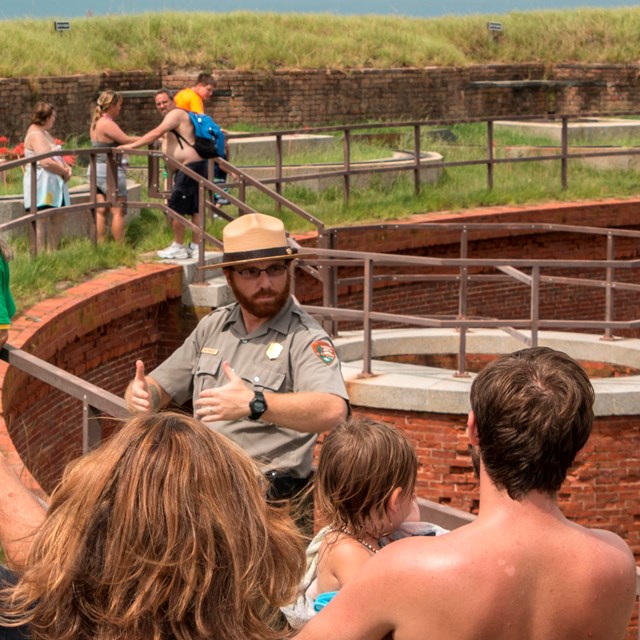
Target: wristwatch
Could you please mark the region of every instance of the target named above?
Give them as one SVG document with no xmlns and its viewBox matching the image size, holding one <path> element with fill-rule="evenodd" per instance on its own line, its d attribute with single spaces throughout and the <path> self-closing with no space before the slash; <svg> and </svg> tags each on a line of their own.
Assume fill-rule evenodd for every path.
<svg viewBox="0 0 640 640">
<path fill-rule="evenodd" d="M 250 411 L 249 420 L 255 421 L 261 418 L 267 409 L 267 404 L 264 395 L 262 391 L 255 391 L 255 395 L 249 404 Z"/>
</svg>

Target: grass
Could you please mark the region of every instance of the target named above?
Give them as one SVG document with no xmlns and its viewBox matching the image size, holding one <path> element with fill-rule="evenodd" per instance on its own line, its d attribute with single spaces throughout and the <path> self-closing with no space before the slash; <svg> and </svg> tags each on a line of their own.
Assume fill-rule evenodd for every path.
<svg viewBox="0 0 640 640">
<path fill-rule="evenodd" d="M 435 65 L 458 66 L 493 63 L 544 62 L 626 63 L 639 58 L 637 34 L 640 30 L 640 8 L 633 8 L 514 12 L 490 17 L 503 22 L 504 32 L 497 42 L 486 33 L 487 16 L 479 15 L 425 19 L 396 16 L 338 16 L 331 14 L 281 14 L 252 12 L 206 13 L 157 12 L 131 16 L 86 17 L 74 19 L 72 30 L 62 34 L 54 32 L 49 19 L 0 20 L 5 35 L 0 70 L 1 77 L 30 77 L 84 73 L 103 73 L 108 71 L 206 69 L 258 70 L 327 68 L 344 70 L 366 68 L 418 67 Z"/>
<path fill-rule="evenodd" d="M 99 271 L 124 265 L 133 266 L 138 260 L 138 252 L 133 245 L 109 243 L 94 248 L 88 239 L 75 239 L 64 242 L 60 250 L 56 252 L 41 254 L 34 258 L 29 253 L 23 241 L 17 243 L 14 259 L 11 263 L 11 289 L 20 313 L 40 300 L 48 298 L 71 285 L 87 279 Z"/>
</svg>

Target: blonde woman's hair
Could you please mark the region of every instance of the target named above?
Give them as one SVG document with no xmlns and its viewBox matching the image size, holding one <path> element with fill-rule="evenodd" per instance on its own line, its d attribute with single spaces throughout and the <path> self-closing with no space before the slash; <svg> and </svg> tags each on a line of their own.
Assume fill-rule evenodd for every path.
<svg viewBox="0 0 640 640">
<path fill-rule="evenodd" d="M 97 99 L 91 126 L 92 131 L 94 129 L 98 121 L 102 116 L 112 105 L 122 101 L 122 98 L 119 94 L 112 90 L 106 90 L 99 94 Z"/>
<path fill-rule="evenodd" d="M 16 586 L 4 589 L 3 612 L 14 624 L 28 622 L 34 639 L 63 640 L 200 640 L 218 638 L 229 640 L 270 640 L 285 637 L 278 608 L 293 600 L 304 569 L 304 541 L 285 510 L 266 503 L 267 483 L 249 456 L 227 438 L 210 430 L 191 417 L 169 412 L 137 415 L 104 445 L 70 465 L 53 495 L 47 518 L 32 546 L 26 569 Z"/>
<path fill-rule="evenodd" d="M 410 494 L 414 491 L 418 464 L 415 450 L 403 432 L 389 425 L 364 417 L 355 417 L 330 432 L 321 445 L 318 467 L 314 482 L 316 505 L 330 524 L 337 530 L 346 530 L 356 537 L 362 537 L 366 534 L 381 534 L 382 532 L 370 531 L 372 524 L 370 516 L 374 512 L 381 521 L 385 518 L 389 498 L 397 487 Z"/>
</svg>

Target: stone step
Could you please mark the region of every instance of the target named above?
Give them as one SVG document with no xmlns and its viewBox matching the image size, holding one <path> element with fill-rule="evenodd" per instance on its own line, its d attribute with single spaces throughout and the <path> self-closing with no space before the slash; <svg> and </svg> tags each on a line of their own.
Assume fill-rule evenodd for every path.
<svg viewBox="0 0 640 640">
<path fill-rule="evenodd" d="M 233 294 L 227 283 L 222 271 L 218 269 L 206 270 L 206 279 L 204 283 L 195 282 L 198 264 L 197 260 L 190 258 L 183 260 L 164 260 L 162 262 L 180 264 L 183 270 L 183 285 L 182 301 L 184 305 L 195 307 L 215 307 L 227 305 L 235 301 Z M 215 251 L 205 251 L 205 264 L 210 265 L 221 261 L 222 253 Z"/>
</svg>

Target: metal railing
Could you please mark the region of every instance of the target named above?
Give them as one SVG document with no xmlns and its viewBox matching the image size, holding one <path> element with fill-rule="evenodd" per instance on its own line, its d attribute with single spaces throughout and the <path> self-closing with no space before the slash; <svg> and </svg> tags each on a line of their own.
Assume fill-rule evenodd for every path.
<svg viewBox="0 0 640 640">
<path fill-rule="evenodd" d="M 229 140 L 266 136 L 274 138 L 274 163 L 275 177 L 261 180 L 263 184 L 274 184 L 277 193 L 281 195 L 283 185 L 318 178 L 342 177 L 343 183 L 343 195 L 346 202 L 350 200 L 352 176 L 406 171 L 413 173 L 414 193 L 419 194 L 421 189 L 422 147 L 423 132 L 429 128 L 474 123 L 486 123 L 486 144 L 483 158 L 468 160 L 429 162 L 428 167 L 432 169 L 471 166 L 485 166 L 487 188 L 491 190 L 494 186 L 494 170 L 497 165 L 530 162 L 558 162 L 560 166 L 559 177 L 562 190 L 568 189 L 569 160 L 580 159 L 640 155 L 640 148 L 608 149 L 599 151 L 571 152 L 569 146 L 569 128 L 572 121 L 588 118 L 600 118 L 636 115 L 640 118 L 638 112 L 588 112 L 577 114 L 554 114 L 553 121 L 561 124 L 560 152 L 556 154 L 545 154 L 526 157 L 496 157 L 494 127 L 497 121 L 514 121 L 549 120 L 549 114 L 440 119 L 413 121 L 396 121 L 380 123 L 325 126 L 250 133 L 229 133 Z M 342 167 L 331 171 L 307 172 L 302 175 L 284 176 L 284 137 L 302 134 L 306 135 L 317 134 L 338 134 L 342 136 L 344 149 Z M 354 134 L 360 131 L 385 131 L 389 129 L 408 130 L 411 144 L 407 151 L 413 153 L 413 163 L 403 166 L 396 163 L 390 166 L 374 166 L 354 162 L 352 151 Z M 241 183 L 230 183 L 230 187 Z"/>
<path fill-rule="evenodd" d="M 414 192 L 419 193 L 421 189 L 422 149 L 424 132 L 431 128 L 470 123 L 485 123 L 487 132 L 484 156 L 477 159 L 429 162 L 429 168 L 442 168 L 472 166 L 486 166 L 487 188 L 494 188 L 494 170 L 497 165 L 530 162 L 559 162 L 559 177 L 563 190 L 568 187 L 570 159 L 581 159 L 640 155 L 640 148 L 608 149 L 576 153 L 569 150 L 569 129 L 572 121 L 587 117 L 640 115 L 634 112 L 592 112 L 578 114 L 558 114 L 553 119 L 561 124 L 561 143 L 557 154 L 535 155 L 524 157 L 496 157 L 495 149 L 494 124 L 500 120 L 526 121 L 548 119 L 547 115 L 485 117 L 340 125 L 250 133 L 231 133 L 228 138 L 238 140 L 251 137 L 264 136 L 274 137 L 274 177 L 260 180 L 252 177 L 248 171 L 239 168 L 224 160 L 216 160 L 221 168 L 234 177 L 223 186 L 203 178 L 169 157 L 156 150 L 123 151 L 107 148 L 65 150 L 66 154 L 87 158 L 87 163 L 92 168 L 89 184 L 89 202 L 60 208 L 37 211 L 35 193 L 36 186 L 34 170 L 39 159 L 60 155 L 57 151 L 32 157 L 0 163 L 0 173 L 30 164 L 32 168 L 31 198 L 32 206 L 25 216 L 0 225 L 0 233 L 28 225 L 32 250 L 36 253 L 39 223 L 56 214 L 89 210 L 92 220 L 90 237 L 96 241 L 95 225 L 96 207 L 103 206 L 109 208 L 117 204 L 117 173 L 118 159 L 122 154 L 147 156 L 149 198 L 160 198 L 168 194 L 160 189 L 159 170 L 160 162 L 173 169 L 180 169 L 198 181 L 201 189 L 200 204 L 206 210 L 228 220 L 232 217 L 214 204 L 216 195 L 226 198 L 242 213 L 253 211 L 246 201 L 247 188 L 254 188 L 273 199 L 277 210 L 284 207 L 314 226 L 321 235 L 324 228 L 323 222 L 283 196 L 283 186 L 310 179 L 342 177 L 344 200 L 349 201 L 353 178 L 359 175 L 408 171 L 413 173 Z M 301 133 L 308 134 L 339 134 L 343 140 L 343 154 L 342 167 L 331 171 L 314 172 L 310 170 L 302 175 L 284 176 L 284 137 Z M 354 136 L 363 131 L 383 131 L 393 129 L 409 132 L 407 137 L 411 142 L 408 152 L 413 154 L 413 161 L 402 165 L 354 163 L 352 148 Z M 107 194 L 105 202 L 98 202 L 95 173 L 96 156 L 100 153 L 107 156 Z M 143 206 L 161 209 L 169 216 L 192 230 L 198 230 L 190 221 L 157 201 L 145 202 L 130 202 L 129 206 Z M 205 233 L 204 240 L 218 247 L 220 242 Z M 238 197 L 228 193 L 225 189 L 238 189 Z M 268 186 L 275 185 L 275 192 Z"/>
<path fill-rule="evenodd" d="M 312 263 L 323 283 L 323 306 L 304 306 L 311 313 L 323 319 L 327 329 L 333 336 L 339 333 L 339 322 L 361 325 L 364 332 L 363 375 L 372 374 L 372 331 L 376 323 L 431 328 L 456 328 L 459 332 L 458 375 L 465 375 L 466 333 L 471 328 L 500 328 L 528 346 L 537 346 L 539 332 L 544 329 L 575 330 L 579 329 L 601 332 L 603 339 L 610 340 L 615 330 L 640 329 L 640 317 L 615 320 L 615 293 L 640 292 L 640 284 L 616 279 L 616 273 L 640 269 L 640 259 L 616 259 L 616 239 L 640 239 L 640 231 L 622 230 L 541 223 L 423 223 L 412 225 L 376 225 L 372 227 L 358 227 L 359 231 L 384 228 L 389 234 L 395 229 L 452 233 L 459 233 L 459 258 L 447 258 L 407 256 L 367 252 L 353 252 L 319 248 L 313 251 L 320 257 Z M 469 243 L 482 232 L 499 235 L 509 233 L 563 233 L 602 238 L 604 259 L 561 260 L 525 258 L 468 258 Z M 414 315 L 375 310 L 375 292 L 403 283 L 444 283 L 457 290 L 458 309 L 455 317 L 434 314 Z M 481 282 L 502 286 L 517 283 L 529 292 L 529 316 L 520 318 L 471 317 L 468 311 L 469 285 Z M 598 319 L 542 317 L 541 300 L 545 286 L 550 284 L 604 290 L 603 316 Z M 362 310 L 340 307 L 338 289 L 346 286 L 361 287 L 363 300 Z M 604 277 L 584 277 L 585 270 L 603 273 Z M 559 275 L 558 270 L 573 272 L 577 275 Z M 340 275 L 340 270 L 348 270 L 349 275 Z M 363 275 L 351 275 L 355 270 L 361 271 Z M 336 244 L 334 240 L 324 244 Z"/>
<path fill-rule="evenodd" d="M 123 399 L 66 371 L 9 344 L 5 344 L 0 351 L 0 358 L 10 365 L 82 402 L 83 428 L 83 454 L 99 445 L 102 437 L 101 424 L 98 418 L 103 413 L 116 418 L 128 418 L 130 414 Z"/>
</svg>

